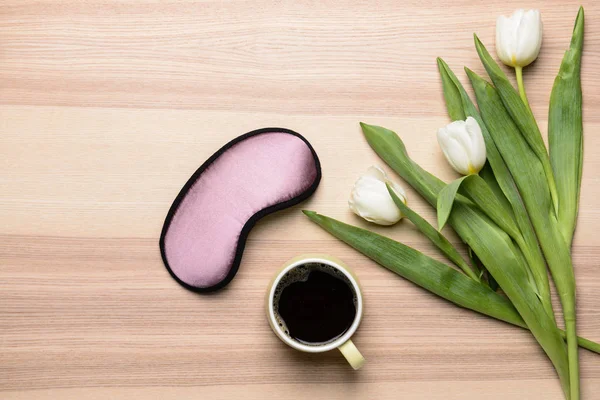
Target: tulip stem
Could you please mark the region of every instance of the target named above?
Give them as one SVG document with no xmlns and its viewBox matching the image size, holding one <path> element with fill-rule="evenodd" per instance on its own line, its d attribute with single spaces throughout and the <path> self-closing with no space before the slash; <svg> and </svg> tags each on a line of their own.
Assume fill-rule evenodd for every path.
<svg viewBox="0 0 600 400">
<path fill-rule="evenodd" d="M 530 108 L 529 104 L 525 90 L 523 79 L 522 71 L 522 67 L 518 66 L 515 66 L 516 77 L 520 96 L 522 100 L 529 110 Z"/>
<path fill-rule="evenodd" d="M 568 347 L 568 357 L 571 389 L 570 390 L 570 399 L 575 400 L 580 400 L 580 375 L 579 370 L 578 351 L 578 344 L 576 340 L 576 332 L 571 328 L 567 335 L 568 337 L 567 345 Z M 574 335 L 575 339 L 571 339 Z"/>
<path fill-rule="evenodd" d="M 576 330 L 575 313 L 569 306 L 564 314 L 568 354 L 568 359 L 570 379 L 570 400 L 580 400 L 580 379 L 578 355 L 578 347 Z"/>
</svg>

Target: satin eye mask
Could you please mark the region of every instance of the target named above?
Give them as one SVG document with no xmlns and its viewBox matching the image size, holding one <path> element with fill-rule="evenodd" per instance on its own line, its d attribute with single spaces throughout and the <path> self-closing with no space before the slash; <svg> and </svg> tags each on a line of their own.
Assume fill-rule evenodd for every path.
<svg viewBox="0 0 600 400">
<path fill-rule="evenodd" d="M 314 193 L 321 179 L 320 162 L 312 146 L 298 133 L 282 128 L 266 128 L 247 133 L 231 141 L 210 157 L 191 177 L 182 189 L 169 210 L 161 233 L 160 248 L 164 264 L 174 279 L 186 288 L 196 291 L 210 291 L 220 289 L 230 282 L 238 270 L 247 237 L 254 224 L 265 215 L 298 204 Z"/>
</svg>

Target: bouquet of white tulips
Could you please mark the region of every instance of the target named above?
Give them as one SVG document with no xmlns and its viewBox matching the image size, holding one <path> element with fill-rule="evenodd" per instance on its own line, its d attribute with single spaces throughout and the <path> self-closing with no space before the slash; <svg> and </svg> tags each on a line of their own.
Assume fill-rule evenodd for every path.
<svg viewBox="0 0 600 400">
<path fill-rule="evenodd" d="M 517 11 L 510 17 L 501 17 L 497 19 L 496 49 L 501 62 L 515 68 L 518 89 L 513 86 L 476 35 L 475 48 L 492 83 L 465 69 L 475 93 L 477 107 L 446 63 L 438 59 L 445 101 L 452 123 L 438 130 L 437 137 L 443 153 L 451 166 L 464 177 L 447 184 L 423 169 L 410 158 L 402 141 L 395 133 L 385 128 L 361 123 L 362 130 L 370 146 L 383 160 L 437 210 L 437 229 L 408 207 L 405 193 L 399 185 L 390 181 L 382 168 L 373 167 L 356 182 L 348 204 L 353 212 L 371 222 L 390 226 L 405 216 L 435 244 L 457 269 L 433 259 L 414 249 L 375 233 L 343 223 L 311 211 L 303 211 L 314 222 L 333 235 L 397 274 L 458 305 L 530 330 L 555 367 L 567 399 L 580 399 L 578 345 L 600 354 L 600 344 L 578 337 L 576 331 L 575 298 L 575 282 L 570 252 L 577 216 L 581 180 L 583 151 L 582 96 L 580 74 L 584 27 L 584 12 L 580 7 L 569 48 L 564 56 L 551 94 L 548 125 L 549 155 L 528 102 L 523 82 L 522 69 L 536 59 L 541 47 L 542 27 L 539 10 Z M 440 231 L 447 222 L 469 248 L 471 263 L 467 262 Z M 550 297 L 550 284 L 546 264 L 550 271 L 558 292 L 564 317 L 564 331 L 558 327 Z"/>
</svg>

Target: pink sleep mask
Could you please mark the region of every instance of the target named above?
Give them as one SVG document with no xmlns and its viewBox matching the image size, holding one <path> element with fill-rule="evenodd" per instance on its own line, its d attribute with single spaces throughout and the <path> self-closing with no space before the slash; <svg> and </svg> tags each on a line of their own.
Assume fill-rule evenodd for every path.
<svg viewBox="0 0 600 400">
<path fill-rule="evenodd" d="M 314 193 L 321 179 L 320 162 L 314 150 L 307 140 L 298 133 L 282 128 L 263 128 L 240 136 L 225 145 L 208 159 L 191 177 L 177 196 L 169 211 L 164 224 L 160 240 L 160 249 L 165 266 L 175 280 L 188 289 L 202 292 L 220 289 L 230 282 L 238 270 L 248 234 L 256 222 L 265 215 L 298 204 Z"/>
</svg>

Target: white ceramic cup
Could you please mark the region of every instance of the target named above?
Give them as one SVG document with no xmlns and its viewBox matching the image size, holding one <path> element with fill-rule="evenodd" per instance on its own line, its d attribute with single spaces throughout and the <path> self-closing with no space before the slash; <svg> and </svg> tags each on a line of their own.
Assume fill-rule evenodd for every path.
<svg viewBox="0 0 600 400">
<path fill-rule="evenodd" d="M 288 261 L 272 280 L 267 291 L 266 302 L 267 316 L 271 327 L 275 334 L 285 343 L 291 347 L 300 351 L 312 353 L 319 353 L 329 351 L 338 348 L 350 364 L 354 369 L 358 369 L 362 367 L 365 362 L 364 358 L 350 339 L 357 329 L 362 319 L 363 307 L 363 299 L 360 287 L 356 277 L 341 261 L 330 256 L 322 255 L 303 255 Z M 287 334 L 279 324 L 275 315 L 274 302 L 276 289 L 282 278 L 290 271 L 302 265 L 315 263 L 324 264 L 334 268 L 341 272 L 349 280 L 356 295 L 357 302 L 356 307 L 356 314 L 353 322 L 349 329 L 340 337 L 330 342 L 325 343 L 321 345 L 308 345 L 295 340 Z"/>
</svg>

